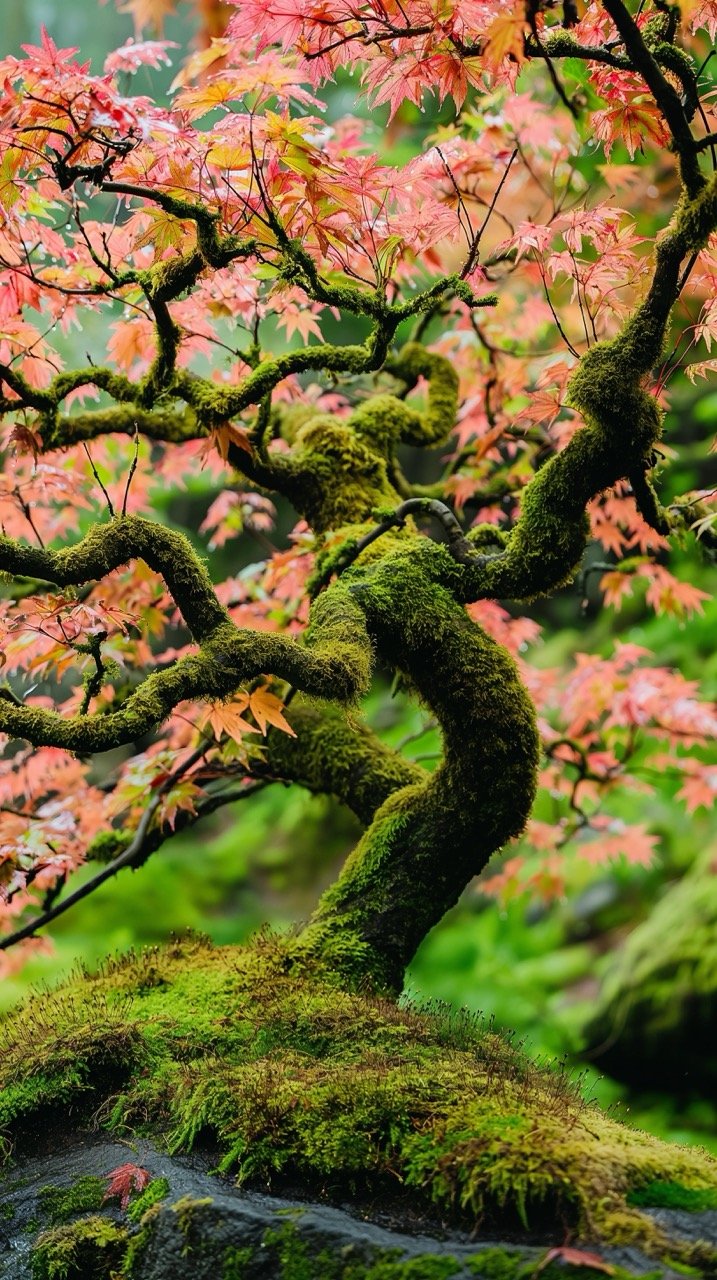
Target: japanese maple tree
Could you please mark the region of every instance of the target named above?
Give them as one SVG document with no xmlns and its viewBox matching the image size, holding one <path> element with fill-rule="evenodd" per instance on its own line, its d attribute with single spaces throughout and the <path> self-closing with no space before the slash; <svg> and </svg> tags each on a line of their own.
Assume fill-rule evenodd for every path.
<svg viewBox="0 0 717 1280">
<path fill-rule="evenodd" d="M 417 945 L 498 849 L 520 834 L 546 854 L 528 886 L 545 895 L 562 891 L 561 850 L 568 843 L 593 864 L 621 854 L 648 863 L 657 841 L 647 825 L 627 827 L 610 814 L 615 788 L 646 784 L 631 768 L 637 756 L 677 772 L 688 810 L 711 803 L 717 772 L 706 751 L 717 720 L 692 684 L 631 643 L 600 659 L 580 654 L 568 675 L 532 668 L 523 650 L 539 628 L 516 607 L 574 581 L 591 538 L 603 547 L 591 564 L 609 608 L 642 586 L 651 606 L 683 616 L 701 608 L 703 593 L 670 572 L 670 543 L 690 532 L 708 553 L 716 546 L 710 494 L 670 491 L 670 445 L 660 443 L 674 368 L 709 377 L 717 322 L 717 135 L 709 42 L 717 29 L 716 0 L 545 6 L 530 0 L 241 0 L 205 41 L 179 67 L 168 107 L 126 92 L 132 73 L 176 56 L 159 32 L 140 29 L 169 6 L 131 0 L 138 31 L 97 73 L 43 31 L 38 44 L 3 60 L 0 105 L 0 405 L 6 425 L 3 481 L 0 728 L 8 745 L 0 769 L 2 962 L 17 963 L 45 923 L 124 867 L 139 865 L 177 830 L 277 780 L 335 796 L 356 812 L 366 832 L 308 923 L 286 944 L 289 957 L 329 967 L 343 978 L 397 989 Z M 215 497 L 198 532 L 204 548 L 228 554 L 243 530 L 272 531 L 276 501 L 291 505 L 298 521 L 290 542 L 259 565 L 219 583 L 185 534 L 160 520 L 157 505 L 201 468 L 213 478 Z M 382 742 L 359 713 L 376 663 L 398 674 L 441 727 L 443 755 L 434 772 Z M 381 155 L 367 109 L 387 105 L 393 138 L 406 135 L 405 102 L 422 107 L 426 93 L 453 103 L 449 121 L 430 136 L 415 128 L 411 158 L 394 165 Z M 327 117 L 321 92 L 340 75 L 363 102 L 361 117 Z M 82 367 L 63 365 L 64 334 L 84 328 L 94 349 Z M 556 821 L 528 821 L 538 784 L 556 797 Z M 432 450 L 435 480 L 414 482 L 411 450 Z M 68 875 L 87 859 L 100 864 L 91 881 L 61 897 Z M 496 891 L 521 880 L 520 854 L 485 882 Z M 101 770 L 95 758 L 120 747 L 122 762 Z"/>
</svg>

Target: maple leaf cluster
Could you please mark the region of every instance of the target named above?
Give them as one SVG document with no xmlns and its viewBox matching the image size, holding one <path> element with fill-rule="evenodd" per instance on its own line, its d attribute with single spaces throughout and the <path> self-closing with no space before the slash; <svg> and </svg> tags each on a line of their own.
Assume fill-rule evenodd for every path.
<svg viewBox="0 0 717 1280">
<path fill-rule="evenodd" d="M 620 859 L 639 868 L 652 866 L 659 852 L 660 838 L 645 821 L 626 820 L 621 814 L 625 795 L 635 794 L 647 813 L 653 800 L 668 784 L 690 814 L 701 808 L 711 812 L 717 800 L 717 771 L 714 764 L 714 742 L 717 735 L 717 714 L 713 705 L 700 698 L 698 684 L 667 668 L 644 664 L 653 656 L 642 646 L 621 642 L 609 658 L 578 652 L 569 671 L 522 667 L 540 714 L 545 756 L 535 814 L 552 815 L 530 818 L 523 838 L 495 873 L 488 872 L 478 882 L 479 890 L 504 902 L 526 892 L 547 902 L 564 897 L 569 891 L 571 870 L 577 862 L 599 870 Z M 538 866 L 530 850 L 541 852 Z"/>
<path fill-rule="evenodd" d="M 107 518 L 149 516 L 203 493 L 198 542 L 211 554 L 216 597 L 236 628 L 296 640 L 307 626 L 315 560 L 342 528 L 314 528 L 309 503 L 289 540 L 279 535 L 296 459 L 309 451 L 311 422 L 355 423 L 377 390 L 419 421 L 431 394 L 428 371 L 404 376 L 390 346 L 407 332 L 456 373 L 457 411 L 429 484 L 414 488 L 396 465 L 390 479 L 398 495 L 441 498 L 495 552 L 519 525 L 531 480 L 593 425 L 570 391 L 579 359 L 618 334 L 652 289 L 656 249 L 681 183 L 691 192 L 701 163 L 714 163 L 715 91 L 701 55 L 717 29 L 716 0 L 685 3 L 679 31 L 658 4 L 632 14 L 617 0 L 563 8 L 482 0 L 240 0 L 226 26 L 183 60 L 165 106 L 126 90 L 127 76 L 171 63 L 177 47 L 152 30 L 173 7 L 167 0 L 129 0 L 138 30 L 95 71 L 43 31 L 40 42 L 0 61 L 0 400 L 4 424 L 0 514 L 3 538 L 42 549 L 75 543 Z M 105 834 L 116 858 L 118 831 L 136 829 L 156 842 L 271 780 L 270 733 L 291 735 L 291 684 L 262 669 L 225 695 L 182 698 L 101 777 L 85 759 L 43 742 L 31 750 L 10 740 L 0 768 L 0 921 L 9 932 L 55 896 Z M 569 672 L 539 670 L 525 657 L 540 628 L 490 599 L 477 599 L 468 613 L 515 656 L 538 709 L 545 757 L 540 783 L 555 812 L 530 824 L 526 838 L 545 855 L 537 878 L 517 852 L 483 887 L 488 892 L 564 892 L 559 855 L 567 844 L 594 867 L 621 856 L 646 865 L 658 846 L 648 824 L 626 824 L 609 806 L 620 787 L 649 789 L 644 767 L 667 771 L 690 812 L 715 800 L 717 773 L 708 756 L 717 725 L 695 686 L 627 644 L 605 659 L 579 654 Z M 181 667 L 202 649 L 166 582 L 140 555 L 63 589 L 39 574 L 13 576 L 0 599 L 0 658 L 8 702 L 74 719 L 117 715 L 148 677 Z M 607 607 L 618 610 L 642 589 L 646 606 L 683 620 L 700 611 L 707 594 L 678 576 L 670 559 L 675 528 L 714 548 L 715 492 L 702 488 L 659 504 L 647 472 L 670 458 L 665 451 L 595 489 L 587 515 L 600 558 L 586 568 Z M 683 267 L 671 337 L 642 387 L 665 406 L 683 370 L 692 379 L 711 376 L 716 328 L 717 240 L 712 233 Z M 346 76 L 364 103 L 383 110 L 388 146 L 365 115 L 335 118 L 331 81 Z M 431 129 L 422 114 L 429 94 L 452 101 L 450 122 Z M 66 367 L 61 354 L 85 327 L 92 348 L 83 367 Z M 261 549 L 256 563 L 235 569 L 246 537 Z M 3 952 L 3 965 L 20 963 L 21 951 Z"/>
</svg>

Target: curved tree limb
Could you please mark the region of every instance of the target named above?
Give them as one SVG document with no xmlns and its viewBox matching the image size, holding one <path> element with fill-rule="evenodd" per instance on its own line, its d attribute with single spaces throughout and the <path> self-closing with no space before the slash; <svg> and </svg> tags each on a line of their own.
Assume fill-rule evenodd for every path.
<svg viewBox="0 0 717 1280">
<path fill-rule="evenodd" d="M 321 707 L 300 698 L 294 700 L 288 717 L 297 736 L 293 738 L 275 730 L 269 735 L 267 763 L 250 781 L 210 793 L 197 803 L 196 812 L 180 811 L 170 832 L 155 820 L 166 793 L 201 760 L 207 749 L 203 745 L 174 769 L 155 792 L 132 836 L 120 830 L 104 832 L 95 841 L 105 849 L 114 845 L 118 851 L 100 871 L 73 892 L 0 940 L 0 952 L 30 937 L 95 892 L 110 879 L 126 868 L 137 869 L 172 837 L 188 829 L 219 809 L 254 795 L 276 782 L 292 782 L 318 794 L 330 794 L 350 808 L 365 826 L 371 822 L 376 811 L 394 791 L 425 779 L 424 769 L 405 760 L 381 742 L 364 722 L 350 727 L 343 712 L 329 704 Z M 87 856 L 92 859 L 94 849 L 91 841 Z"/>
<path fill-rule="evenodd" d="M 287 715 L 296 737 L 273 731 L 267 741 L 267 767 L 272 777 L 295 783 L 316 794 L 330 794 L 353 811 L 364 826 L 368 826 L 383 803 L 398 789 L 427 781 L 427 775 L 422 767 L 403 758 L 400 753 L 385 745 L 362 719 L 349 723 L 344 709 L 330 704 L 318 704 L 300 696 L 292 701 Z M 262 766 L 254 771 L 262 777 Z"/>
<path fill-rule="evenodd" d="M 563 451 L 547 461 L 523 491 L 520 517 L 503 552 L 464 567 L 462 588 L 452 565 L 449 574 L 461 599 L 495 598 L 523 600 L 547 593 L 570 580 L 583 554 L 588 532 L 586 506 L 592 498 L 624 477 L 643 474 L 652 466 L 654 448 L 661 435 L 662 415 L 655 399 L 644 386 L 660 359 L 670 314 L 681 288 L 681 266 L 686 257 L 702 249 L 717 226 L 717 176 L 713 176 L 692 198 L 684 196 L 656 247 L 653 277 L 646 296 L 613 339 L 595 344 L 579 361 L 568 384 L 569 402 L 582 413 L 585 422 Z"/>
<path fill-rule="evenodd" d="M 0 568 L 12 573 L 45 578 L 65 587 L 97 579 L 134 558 L 142 558 L 162 576 L 200 650 L 144 680 L 119 710 L 104 715 L 65 717 L 38 707 L 18 704 L 16 697 L 0 689 L 0 732 L 29 739 L 33 744 L 56 746 L 86 754 L 99 752 L 136 740 L 161 723 L 177 704 L 188 698 L 221 698 L 230 695 L 243 681 L 271 672 L 312 695 L 350 701 L 366 689 L 373 660 L 362 611 L 349 599 L 327 594 L 315 606 L 305 645 L 282 634 L 237 629 L 217 597 L 205 568 L 183 535 L 136 517 L 122 516 L 92 530 L 77 546 L 56 552 L 28 546 L 0 537 Z"/>
</svg>

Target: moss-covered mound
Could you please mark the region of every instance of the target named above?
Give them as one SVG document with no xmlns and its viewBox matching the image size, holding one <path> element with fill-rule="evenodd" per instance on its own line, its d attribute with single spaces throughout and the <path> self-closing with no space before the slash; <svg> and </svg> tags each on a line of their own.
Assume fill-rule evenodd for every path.
<svg viewBox="0 0 717 1280">
<path fill-rule="evenodd" d="M 702 1091 L 713 1097 L 717 1083 L 717 855 L 714 850 L 695 864 L 680 883 L 670 890 L 647 919 L 633 931 L 606 978 L 597 1007 L 586 1030 L 586 1041 L 600 1067 L 619 1078 L 644 1087 L 665 1087 L 674 1092 Z"/>
<path fill-rule="evenodd" d="M 388 1000 L 341 990 L 290 965 L 285 944 L 268 938 L 244 950 L 191 942 L 119 960 L 95 976 L 81 975 L 52 996 L 39 996 L 4 1026 L 0 1055 L 0 1128 L 22 1144 L 23 1133 L 47 1127 L 53 1117 L 83 1116 L 122 1135 L 141 1133 L 163 1141 L 171 1151 L 189 1151 L 200 1142 L 219 1148 L 219 1166 L 245 1181 L 297 1186 L 327 1195 L 400 1195 L 427 1216 L 435 1207 L 472 1227 L 538 1232 L 549 1223 L 553 1235 L 637 1246 L 653 1258 L 698 1268 L 698 1274 L 717 1275 L 717 1248 L 707 1242 L 674 1242 L 648 1213 L 651 1186 L 668 1184 L 707 1196 L 717 1192 L 717 1163 L 703 1153 L 669 1146 L 617 1124 L 580 1099 L 563 1074 L 538 1069 L 500 1037 L 464 1018 L 404 1011 Z"/>
</svg>

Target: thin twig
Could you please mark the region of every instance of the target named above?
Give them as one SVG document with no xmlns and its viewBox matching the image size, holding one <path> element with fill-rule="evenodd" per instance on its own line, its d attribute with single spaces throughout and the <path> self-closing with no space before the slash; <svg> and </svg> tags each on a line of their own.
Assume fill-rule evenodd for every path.
<svg viewBox="0 0 717 1280">
<path fill-rule="evenodd" d="M 161 785 L 145 810 L 132 840 L 126 849 L 103 868 L 98 874 L 81 886 L 61 902 L 52 906 L 26 925 L 0 940 L 0 951 L 5 950 L 19 942 L 33 936 L 37 931 L 63 914 L 77 903 L 92 894 L 104 883 L 124 867 L 132 865 L 142 851 L 151 824 L 164 796 L 174 783 L 206 754 L 206 745 L 194 751 Z"/>
<path fill-rule="evenodd" d="M 483 222 L 474 237 L 468 257 L 460 274 L 463 280 L 475 267 L 481 239 L 495 208 L 497 201 L 510 173 L 511 169 L 519 149 L 515 148 L 509 158 L 504 171 L 493 195 Z"/>
<path fill-rule="evenodd" d="M 550 296 L 542 264 L 538 263 L 545 296 L 547 301 L 557 328 L 572 355 L 579 360 L 579 354 L 568 338 L 563 328 Z"/>
<path fill-rule="evenodd" d="M 40 915 L 26 925 L 0 940 L 0 951 L 5 950 L 19 942 L 33 936 L 38 930 L 59 917 L 77 903 L 91 894 L 120 870 L 133 862 L 143 845 L 152 820 L 161 802 L 162 794 L 158 793 L 152 800 L 143 815 L 134 837 L 129 846 L 117 857 L 109 863 L 94 877 L 76 890 L 65 899 Z"/>
<path fill-rule="evenodd" d="M 115 511 L 109 494 L 99 474 L 91 457 L 87 444 L 83 441 L 83 448 L 90 463 L 93 475 L 101 489 L 105 497 L 110 515 L 113 519 L 115 516 Z"/>
<path fill-rule="evenodd" d="M 138 463 L 139 445 L 139 430 L 137 422 L 135 422 L 134 445 L 134 454 L 128 475 L 124 493 L 121 515 L 126 516 L 127 503 L 132 480 L 136 471 Z"/>
</svg>

